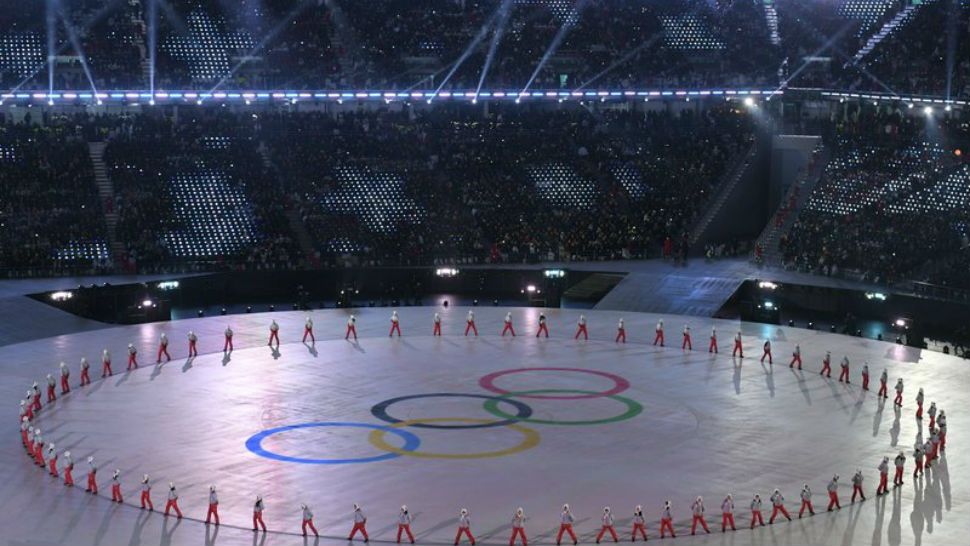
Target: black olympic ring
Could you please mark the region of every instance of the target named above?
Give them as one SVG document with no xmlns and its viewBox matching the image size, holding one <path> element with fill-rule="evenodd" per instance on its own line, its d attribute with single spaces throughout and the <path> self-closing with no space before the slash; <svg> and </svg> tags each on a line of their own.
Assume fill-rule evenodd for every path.
<svg viewBox="0 0 970 546">
<path fill-rule="evenodd" d="M 387 408 L 394 403 L 414 399 L 436 397 L 459 397 L 476 398 L 488 400 L 493 400 L 498 403 L 506 403 L 515 407 L 518 411 L 514 418 L 475 425 L 441 425 L 418 423 L 409 425 L 417 428 L 458 430 L 459 429 L 475 429 L 507 426 L 528 418 L 532 415 L 533 411 L 531 407 L 520 401 L 501 396 L 478 394 L 456 393 L 428 393 L 426 394 L 409 395 L 388 399 L 375 405 L 370 409 L 373 416 L 383 421 L 395 424 L 404 421 L 393 417 L 387 412 Z"/>
</svg>

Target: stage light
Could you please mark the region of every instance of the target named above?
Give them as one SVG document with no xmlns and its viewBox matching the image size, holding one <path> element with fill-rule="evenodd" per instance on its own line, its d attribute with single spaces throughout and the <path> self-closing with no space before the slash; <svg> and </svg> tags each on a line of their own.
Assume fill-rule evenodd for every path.
<svg viewBox="0 0 970 546">
<path fill-rule="evenodd" d="M 144 307 L 151 307 L 153 303 L 152 300 L 148 299 L 146 299 L 141 302 L 141 306 Z"/>
<path fill-rule="evenodd" d="M 912 109 L 914 108 L 914 104 L 910 103 L 907 105 L 908 109 Z"/>
<path fill-rule="evenodd" d="M 475 299 L 474 301 L 473 299 L 473 306 L 477 307 L 479 304 L 479 300 Z"/>
<path fill-rule="evenodd" d="M 246 307 L 246 312 L 247 314 L 252 312 L 252 307 L 251 305 Z"/>
<path fill-rule="evenodd" d="M 564 278 L 566 274 L 565 270 L 559 269 L 549 269 L 544 271 L 544 276 L 547 278 Z"/>
<path fill-rule="evenodd" d="M 227 309 L 224 307 L 223 306 L 220 310 L 220 314 L 222 315 L 226 315 L 227 313 Z"/>
<path fill-rule="evenodd" d="M 744 100 L 744 105 L 748 107 L 753 107 L 755 104 L 755 100 L 751 97 L 746 97 Z"/>
<path fill-rule="evenodd" d="M 962 155 L 962 151 L 961 149 L 957 149 L 954 151 L 954 155 L 958 157 L 961 157 Z"/>
<path fill-rule="evenodd" d="M 795 325 L 794 320 L 791 320 L 791 318 L 788 322 L 789 327 L 794 327 Z"/>
<path fill-rule="evenodd" d="M 881 301 L 886 301 L 887 298 L 886 294 L 875 292 L 877 293 L 865 292 L 865 297 L 870 300 L 874 300 L 873 299 Z"/>
<path fill-rule="evenodd" d="M 933 109 L 931 106 L 927 106 L 925 107 L 924 108 L 924 114 L 926 114 L 928 116 L 932 115 L 933 111 Z"/>
<path fill-rule="evenodd" d="M 533 293 L 537 291 L 537 289 L 535 285 L 531 285 L 531 284 L 526 287 L 526 291 L 530 293 Z"/>
<path fill-rule="evenodd" d="M 459 274 L 459 270 L 454 268 L 437 268 L 435 272 L 436 276 L 441 277 L 446 277 L 448 278 L 456 276 Z"/>
<path fill-rule="evenodd" d="M 764 306 L 767 309 L 771 309 L 775 308 L 774 303 L 770 301 L 765 301 Z"/>
<path fill-rule="evenodd" d="M 269 307 L 269 311 L 271 312 L 275 311 L 275 305 L 270 305 Z"/>
<path fill-rule="evenodd" d="M 66 291 L 59 291 L 57 292 L 53 292 L 49 297 L 54 301 L 65 301 L 73 297 L 73 293 Z"/>
<path fill-rule="evenodd" d="M 758 286 L 760 287 L 759 288 L 771 290 L 776 290 L 779 286 L 779 285 L 773 282 L 769 281 L 759 281 Z"/>
<path fill-rule="evenodd" d="M 197 316 L 201 318 L 202 317 L 204 316 L 204 311 L 200 309 L 200 310 L 197 311 Z"/>
<path fill-rule="evenodd" d="M 179 288 L 179 281 L 163 281 L 165 282 L 160 282 L 156 285 L 158 289 L 163 290 L 171 290 Z"/>
<path fill-rule="evenodd" d="M 948 105 L 943 109 L 947 112 L 951 112 L 952 108 L 950 105 Z"/>
</svg>

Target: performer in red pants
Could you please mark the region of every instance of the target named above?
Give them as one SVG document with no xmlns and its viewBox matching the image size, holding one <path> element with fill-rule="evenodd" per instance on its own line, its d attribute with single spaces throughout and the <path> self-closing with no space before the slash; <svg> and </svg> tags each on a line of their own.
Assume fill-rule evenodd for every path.
<svg viewBox="0 0 970 546">
<path fill-rule="evenodd" d="M 305 343 L 308 336 L 311 340 L 311 344 L 315 344 L 315 337 L 313 333 L 313 322 L 311 317 L 307 316 L 305 320 L 305 327 L 302 342 Z"/>
<path fill-rule="evenodd" d="M 264 509 L 264 505 L 261 496 L 257 496 L 254 506 L 253 515 L 253 531 L 256 532 L 260 527 L 264 533 L 267 531 L 266 526 L 263 520 L 262 514 Z"/>
<path fill-rule="evenodd" d="M 128 343 L 128 355 L 127 370 L 129 371 L 133 368 L 138 368 L 137 357 L 137 350 L 132 343 Z"/>
<path fill-rule="evenodd" d="M 112 502 L 116 502 L 121 503 L 123 502 L 121 491 L 120 478 L 120 470 L 116 469 L 112 475 L 111 484 L 111 488 Z"/>
<path fill-rule="evenodd" d="M 81 367 L 80 386 L 84 386 L 90 384 L 89 368 L 90 366 L 86 358 L 82 357 L 81 362 Z"/>
<path fill-rule="evenodd" d="M 73 487 L 74 485 L 73 475 L 74 463 L 70 451 L 65 451 L 64 456 L 64 463 L 63 467 L 64 471 L 64 485 L 68 487 Z"/>
<path fill-rule="evenodd" d="M 734 512 L 734 504 L 732 495 L 729 493 L 722 503 L 722 532 L 725 532 L 728 525 L 730 525 L 732 531 L 736 531 L 733 512 Z"/>
<path fill-rule="evenodd" d="M 791 522 L 791 518 L 784 505 L 784 498 L 778 489 L 775 489 L 770 499 L 772 503 L 772 514 L 769 520 L 769 524 L 772 524 L 775 518 L 778 514 L 782 514 Z"/>
<path fill-rule="evenodd" d="M 392 312 L 391 321 L 391 329 L 390 327 L 389 337 L 393 337 L 395 330 L 400 338 L 401 336 L 401 329 L 400 329 L 398 312 L 396 310 Z"/>
<path fill-rule="evenodd" d="M 851 503 L 854 503 L 857 496 L 860 496 L 862 501 L 866 500 L 863 490 L 863 476 L 861 470 L 857 470 L 855 474 L 852 479 L 853 485 L 853 491 L 851 499 Z"/>
<path fill-rule="evenodd" d="M 812 494 L 811 490 L 807 484 L 804 484 L 800 494 L 801 504 L 799 512 L 799 518 L 802 518 L 804 512 L 808 510 L 813 517 L 815 514 L 811 498 L 812 498 Z"/>
<path fill-rule="evenodd" d="M 841 508 L 838 496 L 838 484 L 839 476 L 835 474 L 827 486 L 827 490 L 829 497 L 829 502 L 827 511 L 832 511 L 834 507 L 836 510 Z"/>
<path fill-rule="evenodd" d="M 771 366 L 772 362 L 771 343 L 770 340 L 765 340 L 763 347 L 763 354 L 761 358 L 761 362 L 763 363 L 765 358 L 768 358 L 769 364 Z"/>
<path fill-rule="evenodd" d="M 689 325 L 685 325 L 683 331 L 682 350 L 687 349 L 685 350 L 692 351 L 692 345 L 690 329 Z"/>
<path fill-rule="evenodd" d="M 901 450 L 894 459 L 895 473 L 893 481 L 894 486 L 899 486 L 903 485 L 903 475 L 905 462 L 906 458 L 903 452 Z"/>
<path fill-rule="evenodd" d="M 655 339 L 653 343 L 655 347 L 658 343 L 662 348 L 664 345 L 664 338 L 663 321 L 664 320 L 660 319 L 657 324 L 655 328 Z"/>
<path fill-rule="evenodd" d="M 148 474 L 144 474 L 141 484 L 141 493 L 140 497 L 141 509 L 143 510 L 147 507 L 150 512 L 154 510 L 151 498 L 151 482 Z"/>
<path fill-rule="evenodd" d="M 869 371 L 867 363 L 863 365 L 862 374 L 862 388 L 865 392 L 869 390 Z"/>
<path fill-rule="evenodd" d="M 60 362 L 60 379 L 61 393 L 62 395 L 66 394 L 70 392 L 69 378 L 70 374 L 69 368 L 67 367 L 66 363 Z"/>
<path fill-rule="evenodd" d="M 28 448 L 28 432 L 32 427 L 30 426 L 30 422 L 26 415 L 22 415 L 20 428 L 23 447 Z M 21 401 L 21 402 L 23 406 L 23 401 Z"/>
<path fill-rule="evenodd" d="M 574 337 L 574 341 L 578 339 L 581 334 L 584 338 L 584 340 L 588 340 L 587 322 L 585 317 L 582 313 L 578 319 L 577 326 L 577 330 Z"/>
<path fill-rule="evenodd" d="M 302 535 L 307 537 L 307 528 L 309 527 L 315 535 L 313 536 L 319 536 L 318 532 L 313 522 L 313 513 L 306 504 L 301 504 L 302 516 Z"/>
<path fill-rule="evenodd" d="M 88 492 L 96 495 L 98 492 L 96 477 L 97 468 L 95 464 L 93 456 L 89 456 L 87 460 L 89 467 L 89 471 L 87 477 L 87 485 L 86 492 Z"/>
<path fill-rule="evenodd" d="M 885 368 L 880 377 L 880 388 L 878 392 L 877 396 L 884 398 L 888 398 L 888 373 Z"/>
<path fill-rule="evenodd" d="M 738 331 L 734 339 L 734 346 L 732 356 L 740 356 L 740 358 L 744 358 L 743 357 L 742 336 L 740 331 Z"/>
<path fill-rule="evenodd" d="M 557 546 L 561 545 L 561 541 L 564 534 L 568 534 L 572 540 L 574 545 L 578 543 L 577 538 L 573 530 L 574 517 L 569 508 L 568 504 L 563 505 L 563 506 L 560 518 L 561 522 L 556 541 Z"/>
<path fill-rule="evenodd" d="M 793 368 L 797 363 L 797 369 L 802 370 L 802 363 L 800 351 L 800 345 L 796 344 L 790 364 L 790 368 Z"/>
<path fill-rule="evenodd" d="M 614 520 L 609 507 L 605 507 L 603 515 L 601 517 L 601 522 L 602 524 L 601 529 L 596 539 L 596 543 L 600 543 L 601 540 L 608 532 L 615 542 L 618 542 L 618 537 L 614 527 Z"/>
<path fill-rule="evenodd" d="M 220 524 L 218 510 L 218 505 L 219 503 L 216 489 L 214 485 L 210 485 L 209 492 L 209 497 L 208 508 L 205 523 L 207 526 L 210 522 L 212 518 L 217 526 Z"/>
<path fill-rule="evenodd" d="M 838 380 L 840 382 L 850 383 L 850 363 L 846 355 L 842 360 L 840 365 L 841 369 L 840 374 Z"/>
<path fill-rule="evenodd" d="M 365 543 L 366 542 L 370 541 L 365 527 L 367 519 L 359 505 L 354 504 L 354 522 L 352 530 L 347 540 L 352 540 L 358 531 L 363 535 Z"/>
<path fill-rule="evenodd" d="M 524 520 L 525 518 L 523 509 L 521 507 L 517 509 L 512 518 L 512 534 L 509 541 L 509 546 L 513 546 L 517 537 L 521 537 L 522 545 L 527 546 L 527 540 L 524 528 Z"/>
<path fill-rule="evenodd" d="M 826 354 L 823 360 L 823 366 L 819 374 L 829 378 L 831 377 L 831 355 L 829 351 L 826 351 Z"/>
<path fill-rule="evenodd" d="M 645 526 L 645 518 L 643 514 L 641 505 L 636 505 L 633 518 L 633 526 L 631 542 L 635 542 L 637 537 L 638 532 L 645 542 L 647 540 L 647 536 Z"/>
<path fill-rule="evenodd" d="M 620 318 L 618 323 L 617 334 L 614 342 L 621 343 L 619 342 L 625 343 L 626 339 L 625 327 L 623 318 Z"/>
<path fill-rule="evenodd" d="M 56 401 L 56 391 L 55 393 L 56 386 L 56 382 L 52 374 L 46 374 L 47 388 L 47 403 L 50 403 Z"/>
<path fill-rule="evenodd" d="M 702 497 L 698 496 L 692 505 L 692 516 L 691 535 L 695 534 L 697 524 L 699 523 L 708 535 L 710 532 L 704 516 L 704 511 L 705 511 Z"/>
<path fill-rule="evenodd" d="M 36 381 L 32 383 L 31 389 L 29 395 L 32 401 L 33 411 L 38 412 L 42 409 L 41 400 L 41 392 L 39 387 Z"/>
<path fill-rule="evenodd" d="M 717 341 L 716 328 L 712 327 L 711 331 L 709 349 L 709 353 L 713 353 L 718 354 L 718 346 Z"/>
<path fill-rule="evenodd" d="M 538 321 L 538 330 L 536 336 L 538 338 L 544 333 L 546 338 L 550 337 L 549 336 L 549 332 L 546 323 L 546 318 L 544 314 L 540 314 Z"/>
<path fill-rule="evenodd" d="M 47 458 L 49 473 L 52 477 L 58 478 L 59 476 L 57 465 L 58 456 L 55 448 L 55 444 L 52 443 L 48 445 Z"/>
<path fill-rule="evenodd" d="M 876 495 L 879 496 L 888 492 L 888 479 L 889 461 L 888 457 L 884 457 L 878 467 L 879 473 L 879 484 L 876 491 Z"/>
<path fill-rule="evenodd" d="M 477 328 L 475 323 L 474 314 L 470 309 L 466 318 L 466 323 L 465 336 L 468 336 L 469 330 L 473 332 L 475 337 L 479 336 L 478 335 Z"/>
<path fill-rule="evenodd" d="M 166 362 L 169 362 L 171 359 L 167 349 L 168 345 L 168 340 L 167 335 L 163 332 L 160 337 L 159 345 L 157 355 L 157 359 L 156 364 L 161 363 L 161 358 L 163 354 L 166 358 Z M 131 358 L 129 360 L 129 367 L 132 365 Z"/>
<path fill-rule="evenodd" d="M 436 312 L 433 318 L 433 336 L 441 336 L 442 334 L 441 323 L 441 319 L 440 314 Z"/>
<path fill-rule="evenodd" d="M 352 314 L 347 321 L 347 326 L 345 336 L 345 340 L 349 339 L 350 336 L 353 335 L 355 341 L 357 340 L 356 323 L 356 317 Z"/>
<path fill-rule="evenodd" d="M 270 329 L 270 335 L 268 345 L 272 347 L 273 342 L 275 339 L 278 349 L 280 344 L 279 331 L 279 326 L 275 319 L 271 322 Z"/>
<path fill-rule="evenodd" d="M 397 536 L 397 543 L 401 542 L 402 533 L 406 533 L 407 536 L 411 544 L 414 544 L 415 540 L 410 528 L 411 518 L 408 509 L 406 505 L 402 505 L 399 517 Z"/>
<path fill-rule="evenodd" d="M 169 487 L 168 499 L 166 505 L 164 513 L 165 517 L 169 515 L 170 510 L 174 510 L 178 519 L 182 519 L 182 514 L 178 505 L 178 495 L 174 484 L 170 482 Z"/>
<path fill-rule="evenodd" d="M 901 407 L 903 402 L 903 394 L 904 386 L 902 378 L 898 378 L 897 382 L 895 386 L 896 395 L 894 400 L 894 404 Z"/>
<path fill-rule="evenodd" d="M 501 336 L 503 337 L 508 331 L 512 337 L 516 336 L 513 326 L 512 316 L 510 312 L 508 312 L 504 320 L 504 325 Z"/>
<path fill-rule="evenodd" d="M 453 545 L 458 545 L 463 534 L 467 537 L 471 545 L 475 546 L 475 539 L 470 530 L 470 520 L 467 509 L 461 508 L 460 513 L 458 528 Z"/>
<path fill-rule="evenodd" d="M 233 330 L 228 325 L 224 333 L 224 347 L 223 352 L 231 352 L 233 349 Z"/>
<path fill-rule="evenodd" d="M 664 505 L 661 518 L 661 539 L 665 538 L 666 533 L 668 530 L 672 538 L 676 538 L 676 536 L 672 524 L 672 517 L 671 504 L 669 500 L 664 502 Z"/>
<path fill-rule="evenodd" d="M 922 420 L 923 413 L 924 395 L 923 389 L 919 388 L 916 398 L 917 407 L 916 418 L 918 420 Z"/>
<path fill-rule="evenodd" d="M 194 331 L 189 331 L 187 336 L 188 342 L 188 357 L 191 358 L 198 356 L 197 349 L 197 342 L 198 338 Z"/>
<path fill-rule="evenodd" d="M 927 413 L 930 417 L 929 422 L 929 429 L 931 430 L 935 428 L 936 417 L 937 413 L 937 407 L 935 402 L 931 402 L 930 406 L 927 411 Z"/>
<path fill-rule="evenodd" d="M 924 470 L 924 454 L 923 447 L 918 441 L 915 446 L 913 455 L 914 457 L 914 469 L 913 476 L 915 479 L 918 475 L 922 475 Z"/>
</svg>

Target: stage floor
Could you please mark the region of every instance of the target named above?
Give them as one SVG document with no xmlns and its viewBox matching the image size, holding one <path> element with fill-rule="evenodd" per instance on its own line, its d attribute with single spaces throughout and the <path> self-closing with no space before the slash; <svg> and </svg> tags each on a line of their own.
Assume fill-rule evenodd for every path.
<svg viewBox="0 0 970 546">
<path fill-rule="evenodd" d="M 729 349 L 738 323 L 666 316 L 667 348 L 651 346 L 656 315 L 625 314 L 628 344 L 613 343 L 618 313 L 587 311 L 591 340 L 572 340 L 578 311 L 548 310 L 552 338 L 534 338 L 537 309 L 512 309 L 518 337 L 499 337 L 506 308 L 475 308 L 479 337 L 462 337 L 466 309 L 442 310 L 445 336 L 431 337 L 431 307 L 400 309 L 403 338 L 387 338 L 389 309 L 357 310 L 359 342 L 343 341 L 347 310 L 313 311 L 317 344 L 299 344 L 305 314 L 292 312 L 197 319 L 86 332 L 0 348 L 7 373 L 2 388 L 7 400 L 18 400 L 32 379 L 39 381 L 63 359 L 71 364 L 75 391 L 42 411 L 37 424 L 59 450 L 70 449 L 77 463 L 75 481 L 82 483 L 89 454 L 99 462 L 100 499 L 65 487 L 28 462 L 10 425 L 3 446 L 3 527 L 10 543 L 155 544 L 238 543 L 241 537 L 259 544 L 299 544 L 300 503 L 312 506 L 322 542 L 343 541 L 350 528 L 353 502 L 363 505 L 374 541 L 394 540 L 399 505 L 409 505 L 418 543 L 451 544 L 459 508 L 469 508 L 479 542 L 507 543 L 513 509 L 525 507 L 530 542 L 554 543 L 560 505 L 570 503 L 582 541 L 594 540 L 603 506 L 612 506 L 621 536 L 628 539 L 633 506 L 643 505 L 650 539 L 657 538 L 662 503 L 672 501 L 678 537 L 689 535 L 690 501 L 703 494 L 713 535 L 685 540 L 737 544 L 957 544 L 970 519 L 969 457 L 960 447 L 967 428 L 960 409 L 968 407 L 970 371 L 965 361 L 882 342 L 783 327 L 744 323 L 746 359 L 732 359 Z M 918 387 L 949 414 L 949 449 L 943 462 L 921 479 L 912 480 L 912 446 L 920 430 L 913 400 Z M 781 490 L 794 517 L 802 484 L 810 484 L 819 516 L 748 531 L 748 503 L 755 492 L 766 501 L 775 487 Z M 875 386 L 884 367 L 907 383 L 906 401 L 900 412 L 858 388 L 862 362 L 869 362 Z M 180 522 L 136 509 L 141 474 L 152 474 L 156 510 L 163 507 L 168 481 L 176 482 L 185 519 Z M 878 463 L 904 449 L 908 459 L 905 485 L 877 499 Z M 818 376 L 823 351 L 832 350 L 836 376 L 843 353 L 853 362 L 851 386 Z M 720 502 L 728 492 L 735 494 L 737 533 L 720 534 Z M 218 486 L 222 528 L 203 528 L 209 484 Z M 251 508 L 256 494 L 264 496 L 269 534 L 251 537 Z M 825 486 L 834 473 L 841 475 L 843 510 L 827 514 Z M 850 479 L 858 467 L 865 472 L 868 501 L 849 507 Z M 170 336 L 173 362 L 154 366 L 156 339 L 163 330 Z M 113 351 L 115 376 L 99 382 L 98 355 L 105 345 Z M 77 389 L 77 360 L 84 355 L 92 361 L 93 386 Z M 110 504 L 110 474 L 120 468 L 126 505 Z M 277 352 L 264 345 L 271 318 L 280 322 L 283 344 Z M 200 337 L 200 357 L 186 360 L 185 333 L 192 328 Z M 137 343 L 141 368 L 124 373 L 126 343 Z M 221 332 L 230 321 L 236 332 L 236 350 L 224 357 Z M 765 336 L 774 343 L 775 366 L 758 362 Z M 793 371 L 787 365 L 795 343 L 801 344 L 805 370 Z M 718 325 L 721 354 L 706 352 L 711 324 Z M 692 326 L 694 352 L 679 348 L 685 320 Z"/>
</svg>

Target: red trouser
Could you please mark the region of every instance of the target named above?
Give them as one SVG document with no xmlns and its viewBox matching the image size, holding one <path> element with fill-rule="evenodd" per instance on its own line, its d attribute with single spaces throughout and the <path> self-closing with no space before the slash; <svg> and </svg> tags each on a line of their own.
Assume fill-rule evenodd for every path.
<svg viewBox="0 0 970 546">
<path fill-rule="evenodd" d="M 865 496 L 862 490 L 862 489 L 861 485 L 855 485 L 854 483 L 853 489 L 853 493 L 852 495 L 851 502 L 855 501 L 857 495 L 861 497 L 863 501 L 864 499 L 865 501 Z"/>
<path fill-rule="evenodd" d="M 615 340 L 615 342 L 620 342 L 625 343 L 626 339 L 625 329 L 621 328 L 619 328 Z"/>
<path fill-rule="evenodd" d="M 849 368 L 847 367 L 842 367 L 841 370 L 840 375 L 838 379 L 841 383 L 843 381 L 847 383 L 851 382 L 850 381 L 849 374 Z"/>
<path fill-rule="evenodd" d="M 197 342 L 195 341 L 189 341 L 189 357 L 193 357 L 197 356 L 197 347 L 196 349 Z"/>
<path fill-rule="evenodd" d="M 881 492 L 884 493 L 888 491 L 888 473 L 880 473 L 880 478 L 876 493 L 877 495 Z"/>
<path fill-rule="evenodd" d="M 390 329 L 389 336 L 393 336 L 394 332 L 396 331 L 399 337 L 401 336 L 401 332 L 400 327 L 398 322 L 392 322 L 392 325 Z"/>
<path fill-rule="evenodd" d="M 268 344 L 271 345 L 275 339 L 278 347 L 280 343 L 278 332 L 278 330 L 276 331 L 271 331 Z"/>
<path fill-rule="evenodd" d="M 700 523 L 704 530 L 708 533 L 710 532 L 706 521 L 702 515 L 694 515 L 692 519 L 691 534 L 695 534 L 697 524 Z"/>
<path fill-rule="evenodd" d="M 52 385 L 48 385 L 47 390 L 47 401 L 48 403 L 52 402 L 56 400 L 55 387 Z"/>
<path fill-rule="evenodd" d="M 167 516 L 170 510 L 174 510 L 178 518 L 182 518 L 182 514 L 179 508 L 177 503 L 177 499 L 171 499 L 167 501 L 164 513 Z"/>
<path fill-rule="evenodd" d="M 311 529 L 315 536 L 319 536 L 317 531 L 314 525 L 312 520 L 303 520 L 301 528 L 302 528 L 302 532 L 304 536 L 307 534 L 307 530 L 308 526 Z"/>
<path fill-rule="evenodd" d="M 602 526 L 601 530 L 597 536 L 596 542 L 598 542 L 604 537 L 606 533 L 609 533 L 615 542 L 618 542 L 618 537 L 613 526 Z"/>
<path fill-rule="evenodd" d="M 400 543 L 402 535 L 402 533 L 406 533 L 407 536 L 412 544 L 414 543 L 414 538 L 412 533 L 408 524 L 399 524 L 398 527 L 397 538 L 397 542 Z"/>
<path fill-rule="evenodd" d="M 348 325 L 346 330 L 345 339 L 349 339 L 350 335 L 353 334 L 354 339 L 357 340 L 357 335 L 355 326 L 352 326 Z"/>
<path fill-rule="evenodd" d="M 711 337 L 710 340 L 709 348 L 709 352 L 718 353 L 718 348 L 717 341 L 716 337 Z"/>
<path fill-rule="evenodd" d="M 43 443 L 37 442 L 35 450 L 35 460 L 38 465 L 42 467 L 46 466 L 45 461 L 43 457 Z"/>
<path fill-rule="evenodd" d="M 111 490 L 112 496 L 112 500 L 121 503 L 123 501 L 120 488 L 120 484 L 113 484 Z"/>
<path fill-rule="evenodd" d="M 880 388 L 878 392 L 878 396 L 881 396 L 885 398 L 888 398 L 887 391 L 887 386 L 886 382 L 881 381 Z"/>
<path fill-rule="evenodd" d="M 214 517 L 216 526 L 220 524 L 219 523 L 218 504 L 209 504 L 206 517 L 206 523 L 210 523 L 210 518 Z"/>
<path fill-rule="evenodd" d="M 150 495 L 150 491 L 142 491 L 140 496 L 141 508 L 144 509 L 147 507 L 153 511 L 153 504 Z"/>
<path fill-rule="evenodd" d="M 774 505 L 773 508 L 771 517 L 769 519 L 769 523 L 773 522 L 775 518 L 779 513 L 783 515 L 790 520 L 790 516 L 786 509 L 783 505 Z"/>
<path fill-rule="evenodd" d="M 226 352 L 228 348 L 229 351 L 233 350 L 233 342 L 232 337 L 225 337 L 224 346 L 224 347 L 223 351 Z"/>
<path fill-rule="evenodd" d="M 133 366 L 134 367 L 137 368 L 138 366 L 135 353 L 129 353 L 129 356 L 127 366 L 127 370 L 131 370 Z"/>
<path fill-rule="evenodd" d="M 538 331 L 536 335 L 537 339 L 543 333 L 545 333 L 545 337 L 548 338 L 549 336 L 549 332 L 547 327 L 544 323 L 540 323 Z"/>
<path fill-rule="evenodd" d="M 369 540 L 369 538 L 363 522 L 355 522 L 353 526 L 352 530 L 349 536 L 348 540 L 352 540 L 358 531 L 361 533 L 365 540 Z"/>
<path fill-rule="evenodd" d="M 733 349 L 732 356 L 734 356 L 738 355 L 743 358 L 743 350 L 742 345 L 740 341 L 735 341 L 734 347 Z"/>
<path fill-rule="evenodd" d="M 914 477 L 918 475 L 923 473 L 923 460 L 921 459 L 916 459 L 915 462 L 915 466 L 913 474 Z"/>
<path fill-rule="evenodd" d="M 468 321 L 466 325 L 465 336 L 467 336 L 470 330 L 471 331 L 472 331 L 477 338 L 478 335 L 477 328 L 474 322 L 475 321 Z M 439 325 L 439 329 L 440 331 L 440 327 Z"/>
<path fill-rule="evenodd" d="M 868 391 L 869 389 L 869 378 L 868 374 L 863 374 L 862 377 L 862 389 Z"/>
<path fill-rule="evenodd" d="M 790 363 L 790 367 L 792 367 L 796 364 L 798 365 L 798 369 L 802 369 L 802 363 L 800 355 L 793 355 L 793 357 Z"/>
<path fill-rule="evenodd" d="M 167 350 L 167 345 L 160 345 L 158 350 L 157 357 L 157 362 L 160 362 L 163 354 L 166 358 L 166 362 L 170 361 L 171 358 Z M 128 363 L 131 364 L 131 362 Z"/>
<path fill-rule="evenodd" d="M 754 528 L 757 524 L 763 526 L 764 522 L 761 511 L 752 511 L 751 525 L 749 527 Z"/>
<path fill-rule="evenodd" d="M 27 447 L 28 443 L 28 437 L 27 435 L 28 431 L 26 430 L 21 430 L 22 442 L 25 447 Z"/>
<path fill-rule="evenodd" d="M 475 540 L 468 527 L 459 527 L 456 534 L 454 543 L 458 544 L 463 533 L 469 539 L 470 543 L 474 546 L 475 544 Z"/>
<path fill-rule="evenodd" d="M 34 395 L 32 404 L 34 411 L 40 411 L 42 406 L 41 405 L 40 396 L 39 391 L 38 393 Z"/>
<path fill-rule="evenodd" d="M 672 524 L 672 520 L 663 518 L 661 520 L 661 538 L 665 538 L 665 532 L 669 531 L 672 537 L 676 537 L 674 531 Z"/>
<path fill-rule="evenodd" d="M 511 322 L 506 322 L 504 327 L 502 331 L 502 338 L 507 332 L 511 333 L 512 337 L 515 337 L 515 332 L 513 326 Z"/>
<path fill-rule="evenodd" d="M 80 385 L 83 386 L 89 384 L 90 384 L 90 380 L 89 373 L 88 369 L 85 369 L 81 371 L 80 381 Z"/>
<path fill-rule="evenodd" d="M 728 525 L 733 529 L 731 530 L 736 530 L 733 515 L 732 513 L 722 513 L 722 531 L 724 531 Z"/>
<path fill-rule="evenodd" d="M 517 536 L 521 538 L 523 546 L 527 546 L 527 539 L 524 530 L 524 528 L 520 527 L 513 527 L 512 534 L 509 541 L 510 546 L 514 544 Z"/>
<path fill-rule="evenodd" d="M 931 414 L 933 415 L 930 415 L 929 429 L 932 430 L 934 427 L 935 429 L 935 414 Z"/>
<path fill-rule="evenodd" d="M 103 362 L 103 364 L 102 377 L 114 375 L 112 370 L 110 361 L 105 361 L 107 362 Z"/>
<path fill-rule="evenodd" d="M 894 400 L 894 404 L 900 406 L 902 406 L 903 398 L 902 392 L 897 391 L 897 393 Z"/>
<path fill-rule="evenodd" d="M 305 342 L 308 336 L 309 336 L 312 342 L 315 343 L 315 337 L 313 333 L 312 329 L 306 327 L 303 335 L 302 342 Z"/>
<path fill-rule="evenodd" d="M 820 370 L 820 375 L 825 375 L 826 377 L 830 377 L 831 375 L 831 369 L 830 362 L 826 360 L 823 360 L 823 367 L 821 371 Z"/>
<path fill-rule="evenodd" d="M 903 467 L 896 467 L 893 483 L 896 484 L 901 485 L 903 482 Z"/>
<path fill-rule="evenodd" d="M 583 335 L 584 339 L 584 340 L 588 340 L 588 334 L 586 325 L 578 325 L 576 333 L 574 337 L 574 340 L 578 339 L 580 335 Z"/>
<path fill-rule="evenodd" d="M 435 322 L 434 325 L 433 332 L 433 336 L 441 336 L 442 334 L 441 324 L 439 322 Z"/>
<path fill-rule="evenodd" d="M 834 508 L 841 508 L 837 493 L 837 492 L 833 491 L 829 491 L 829 502 L 827 510 L 830 511 Z"/>
<path fill-rule="evenodd" d="M 916 414 L 916 418 L 918 419 L 922 419 L 923 409 L 923 405 L 920 401 L 918 404 L 918 408 Z"/>
<path fill-rule="evenodd" d="M 87 487 L 86 491 L 91 492 L 97 494 L 98 490 L 96 481 L 96 477 L 95 473 L 89 473 L 87 477 Z"/>
<path fill-rule="evenodd" d="M 64 484 L 67 486 L 73 486 L 74 484 L 72 472 L 72 467 L 68 466 L 64 471 Z"/>
<path fill-rule="evenodd" d="M 664 346 L 664 334 L 662 330 L 657 330 L 656 332 L 654 343 L 652 344 L 656 346 L 659 342 L 660 346 Z"/>
<path fill-rule="evenodd" d="M 631 541 L 636 541 L 637 533 L 639 532 L 643 539 L 646 541 L 647 537 L 644 524 L 635 523 L 633 526 L 632 537 Z"/>
<path fill-rule="evenodd" d="M 763 363 L 765 358 L 767 357 L 769 361 L 769 365 L 773 363 L 772 359 L 772 355 L 770 350 L 765 350 L 762 357 L 761 358 L 761 362 Z"/>
<path fill-rule="evenodd" d="M 68 376 L 63 376 L 62 374 L 60 382 L 61 386 L 61 394 L 65 394 L 70 392 L 70 388 L 68 378 L 69 380 Z"/>
<path fill-rule="evenodd" d="M 257 524 L 265 533 L 266 527 L 262 517 L 262 512 L 253 512 L 253 531 L 257 530 Z"/>
<path fill-rule="evenodd" d="M 690 335 L 683 335 L 682 349 L 692 350 L 692 343 Z"/>
<path fill-rule="evenodd" d="M 59 477 L 57 466 L 57 458 L 55 457 L 50 459 L 49 459 L 48 463 L 50 475 L 54 477 Z"/>
<path fill-rule="evenodd" d="M 559 544 L 564 534 L 568 534 L 570 536 L 574 543 L 578 541 L 574 532 L 571 524 L 561 524 L 557 536 L 556 542 Z"/>
<path fill-rule="evenodd" d="M 811 515 L 815 514 L 813 505 L 810 501 L 806 500 L 802 500 L 801 506 L 799 512 L 800 518 L 807 509 Z"/>
</svg>

